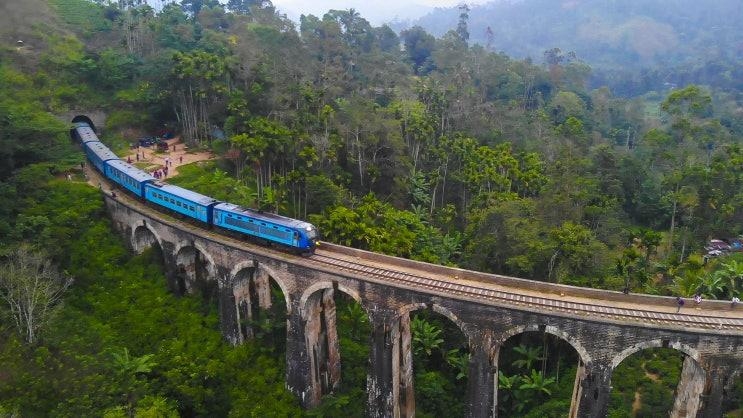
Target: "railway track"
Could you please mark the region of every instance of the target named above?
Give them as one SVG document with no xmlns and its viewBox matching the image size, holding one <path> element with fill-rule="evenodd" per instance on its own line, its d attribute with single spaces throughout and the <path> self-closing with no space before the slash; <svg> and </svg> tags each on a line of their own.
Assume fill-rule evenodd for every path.
<svg viewBox="0 0 743 418">
<path fill-rule="evenodd" d="M 482 303 L 513 307 L 520 307 L 547 313 L 561 314 L 571 316 L 600 318 L 607 320 L 655 325 L 667 325 L 685 328 L 710 329 L 743 332 L 743 318 L 695 314 L 692 307 L 683 312 L 675 313 L 662 312 L 645 309 L 632 309 L 608 306 L 603 304 L 571 301 L 519 293 L 514 289 L 513 291 L 498 289 L 476 282 L 460 283 L 403 272 L 376 266 L 370 266 L 344 257 L 334 256 L 332 252 L 324 251 L 311 256 L 311 260 L 330 266 L 334 269 L 350 273 L 356 276 L 366 276 L 426 292 L 442 293 L 457 296 Z"/>
<path fill-rule="evenodd" d="M 743 316 L 736 317 L 697 313 L 693 308 L 685 308 L 680 312 L 673 313 L 643 308 L 639 306 L 630 308 L 610 306 L 611 301 L 607 300 L 592 302 L 587 297 L 580 300 L 564 300 L 555 295 L 551 297 L 529 294 L 515 287 L 493 286 L 477 281 L 447 280 L 443 278 L 429 277 L 409 271 L 397 271 L 392 264 L 387 268 L 364 258 L 338 254 L 323 248 L 303 261 L 315 263 L 328 269 L 349 273 L 356 277 L 367 277 L 379 282 L 384 282 L 417 290 L 426 293 L 449 295 L 486 304 L 516 308 L 544 313 L 623 323 L 628 323 L 652 326 L 670 326 L 688 329 L 718 330 L 728 332 L 743 333 Z M 250 245 L 233 237 L 217 236 L 212 232 L 189 225 L 189 229 L 199 229 L 202 236 L 229 242 L 235 246 Z M 126 200 L 128 205 L 139 207 L 153 217 L 162 218 L 162 214 L 153 211 L 128 196 L 121 196 L 118 200 Z M 104 184 L 107 191 L 111 184 L 92 170 L 85 170 L 94 175 L 89 178 L 91 185 Z M 262 248 L 271 252 L 276 250 Z"/>
</svg>

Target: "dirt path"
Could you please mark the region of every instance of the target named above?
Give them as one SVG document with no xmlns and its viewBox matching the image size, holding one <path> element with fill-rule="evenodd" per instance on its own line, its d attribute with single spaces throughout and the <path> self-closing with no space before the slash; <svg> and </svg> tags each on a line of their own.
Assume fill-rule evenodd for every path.
<svg viewBox="0 0 743 418">
<path fill-rule="evenodd" d="M 172 177 L 178 174 L 178 166 L 200 161 L 210 160 L 216 157 L 210 152 L 190 152 L 185 144 L 181 143 L 180 138 L 174 138 L 165 141 L 168 145 L 168 151 L 157 151 L 155 147 L 139 147 L 131 150 L 120 158 L 135 165 L 139 168 L 152 174 L 153 172 L 166 166 L 166 162 L 170 163 L 168 169 L 168 177 Z M 139 153 L 139 158 L 136 157 Z"/>
</svg>

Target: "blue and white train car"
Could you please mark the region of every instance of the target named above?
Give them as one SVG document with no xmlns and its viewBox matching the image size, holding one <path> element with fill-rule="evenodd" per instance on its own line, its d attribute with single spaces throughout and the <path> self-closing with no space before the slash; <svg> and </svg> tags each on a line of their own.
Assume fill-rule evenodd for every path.
<svg viewBox="0 0 743 418">
<path fill-rule="evenodd" d="M 314 225 L 306 222 L 273 214 L 258 212 L 229 203 L 220 203 L 214 206 L 213 225 L 245 234 L 296 248 L 301 251 L 311 253 L 316 248 L 317 230 Z"/>
<path fill-rule="evenodd" d="M 140 197 L 145 197 L 145 184 L 152 182 L 156 180 L 151 174 L 145 172 L 122 160 L 112 160 L 105 163 L 105 176 Z"/>
<path fill-rule="evenodd" d="M 118 156 L 114 153 L 104 144 L 99 141 L 91 141 L 83 144 L 83 149 L 88 158 L 101 173 L 105 173 L 105 168 L 104 163 L 111 160 L 119 160 Z"/>
<path fill-rule="evenodd" d="M 95 133 L 88 123 L 84 122 L 78 122 L 73 125 L 75 126 L 74 130 L 73 139 L 77 140 L 81 144 L 94 141 L 100 141 Z"/>
<path fill-rule="evenodd" d="M 156 181 L 144 184 L 145 196 L 146 200 L 174 211 L 211 225 L 213 206 L 221 202 L 212 198 L 183 188 Z"/>
</svg>

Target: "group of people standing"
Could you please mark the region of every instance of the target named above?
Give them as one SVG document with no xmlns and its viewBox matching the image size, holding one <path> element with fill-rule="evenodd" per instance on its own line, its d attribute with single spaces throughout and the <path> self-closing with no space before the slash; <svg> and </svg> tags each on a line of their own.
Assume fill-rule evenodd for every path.
<svg viewBox="0 0 743 418">
<path fill-rule="evenodd" d="M 172 162 L 169 156 L 164 159 L 165 166 L 156 170 L 152 172 L 153 178 L 160 179 L 164 178 L 168 176 L 169 167 L 172 167 Z M 135 154 L 136 162 L 140 162 L 140 155 L 139 150 L 141 146 L 137 145 L 137 151 Z M 146 158 L 145 153 L 146 152 L 142 151 L 141 160 L 145 160 Z M 132 160 L 131 156 L 127 156 L 127 163 L 131 164 Z M 179 163 L 182 164 L 183 162 L 183 158 L 182 154 L 179 158 Z M 175 143 L 172 148 L 175 152 L 176 148 Z"/>
<path fill-rule="evenodd" d="M 164 167 L 156 170 L 151 174 L 157 179 L 161 179 L 167 177 L 168 173 L 168 166 L 167 165 Z"/>
<path fill-rule="evenodd" d="M 685 305 L 685 300 L 680 296 L 676 298 L 677 306 L 677 312 L 679 312 L 681 308 Z M 696 293 L 693 298 L 695 305 L 700 305 L 703 299 L 700 293 Z M 736 307 L 740 303 L 740 299 L 735 295 L 731 300 L 731 307 Z"/>
</svg>

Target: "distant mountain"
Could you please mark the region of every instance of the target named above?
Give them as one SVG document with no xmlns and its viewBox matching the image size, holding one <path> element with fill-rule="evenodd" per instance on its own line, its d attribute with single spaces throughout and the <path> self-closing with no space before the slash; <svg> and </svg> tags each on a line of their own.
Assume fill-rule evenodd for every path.
<svg viewBox="0 0 743 418">
<path fill-rule="evenodd" d="M 537 62 L 543 62 L 544 51 L 558 47 L 565 53 L 571 51 L 595 68 L 641 68 L 718 61 L 739 61 L 743 59 L 743 30 L 739 21 L 743 15 L 743 2 L 739 0 L 511 0 L 472 6 L 469 15 L 470 42 L 480 44 L 515 57 L 531 57 Z M 410 26 L 419 25 L 437 37 L 457 27 L 460 11 L 455 7 L 446 9 L 438 8 L 420 19 L 411 22 Z"/>
</svg>

